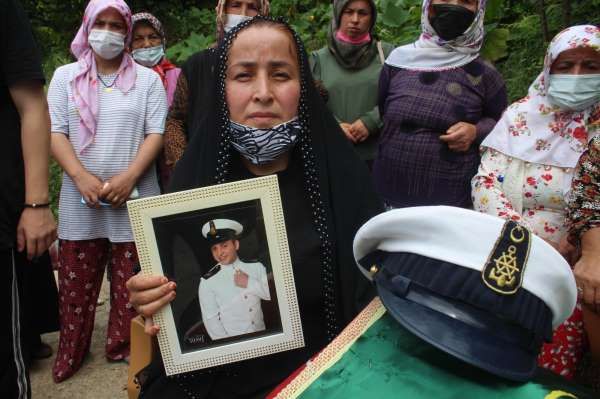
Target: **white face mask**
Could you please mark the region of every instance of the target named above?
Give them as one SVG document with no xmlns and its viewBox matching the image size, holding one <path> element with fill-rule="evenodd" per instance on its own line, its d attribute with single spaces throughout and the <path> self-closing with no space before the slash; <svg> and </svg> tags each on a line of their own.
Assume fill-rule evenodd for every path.
<svg viewBox="0 0 600 399">
<path fill-rule="evenodd" d="M 226 19 L 225 20 L 224 30 L 226 33 L 242 22 L 252 19 L 252 17 L 243 15 L 231 14 L 225 14 Z"/>
<path fill-rule="evenodd" d="M 95 54 L 106 60 L 112 60 L 123 52 L 124 49 L 125 35 L 107 30 L 92 29 L 88 36 L 88 42 Z"/>
<path fill-rule="evenodd" d="M 164 49 L 162 45 L 148 48 L 140 48 L 132 51 L 132 55 L 135 61 L 144 66 L 148 67 L 152 67 L 156 65 L 161 61 L 164 56 Z"/>
<path fill-rule="evenodd" d="M 550 103 L 566 110 L 579 111 L 585 110 L 600 101 L 600 74 L 584 74 L 580 75 L 564 74 L 553 74 L 549 76 L 549 84 L 547 96 Z"/>
</svg>

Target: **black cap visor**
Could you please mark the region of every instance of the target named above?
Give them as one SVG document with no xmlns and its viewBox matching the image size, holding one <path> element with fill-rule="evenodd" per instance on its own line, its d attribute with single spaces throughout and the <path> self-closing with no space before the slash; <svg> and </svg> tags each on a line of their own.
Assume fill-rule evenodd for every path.
<svg viewBox="0 0 600 399">
<path fill-rule="evenodd" d="M 409 283 L 406 287 L 406 295 L 399 295 L 397 290 L 390 289 L 390 284 L 383 284 L 378 280 L 377 287 L 379 295 L 385 307 L 398 322 L 412 333 L 441 350 L 466 362 L 499 376 L 516 381 L 526 381 L 532 378 L 537 367 L 537 353 L 502 338 L 512 336 L 508 335 L 501 336 L 503 331 L 493 330 L 486 323 L 482 324 L 459 304 L 454 304 L 436 295 Z"/>
</svg>

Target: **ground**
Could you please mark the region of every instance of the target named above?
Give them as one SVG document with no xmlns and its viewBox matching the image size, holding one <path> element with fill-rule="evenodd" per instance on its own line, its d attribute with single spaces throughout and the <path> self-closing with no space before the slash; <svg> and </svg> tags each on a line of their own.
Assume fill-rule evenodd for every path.
<svg viewBox="0 0 600 399">
<path fill-rule="evenodd" d="M 97 307 L 91 352 L 81 368 L 74 376 L 59 384 L 54 383 L 52 379 L 51 370 L 58 344 L 58 332 L 43 335 L 42 339 L 52 347 L 54 352 L 50 358 L 38 361 L 32 366 L 30 374 L 32 387 L 32 399 L 42 399 L 46 398 L 57 399 L 102 399 L 127 398 L 126 386 L 127 382 L 127 364 L 123 362 L 108 362 L 104 355 L 104 348 L 109 308 L 108 297 L 108 283 L 104 281 L 100 296 L 103 304 Z"/>
</svg>

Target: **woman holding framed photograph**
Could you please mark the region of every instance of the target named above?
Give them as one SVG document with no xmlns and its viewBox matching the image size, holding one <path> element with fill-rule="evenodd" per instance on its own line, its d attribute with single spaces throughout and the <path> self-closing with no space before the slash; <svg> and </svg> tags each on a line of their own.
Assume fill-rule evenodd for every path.
<svg viewBox="0 0 600 399">
<path fill-rule="evenodd" d="M 334 118 L 326 109 L 313 83 L 302 42 L 287 24 L 263 17 L 257 17 L 241 24 L 226 36 L 218 51 L 222 55 L 215 82 L 207 81 L 202 125 L 204 134 L 193 137 L 173 176 L 171 190 L 176 191 L 273 174 L 278 176 L 305 341 L 304 348 L 174 377 L 165 377 L 160 364 L 152 364 L 141 373 L 142 397 L 229 397 L 246 398 L 263 397 L 280 382 L 332 340 L 369 300 L 373 294 L 368 285 L 355 270 L 352 252 L 353 236 L 362 223 L 382 210 L 381 203 L 374 193 L 367 168 L 359 159 Z M 175 283 L 161 276 L 138 276 L 128 282 L 132 303 L 141 314 L 149 318 L 175 297 Z M 156 334 L 158 329 L 147 319 L 146 332 Z"/>
</svg>

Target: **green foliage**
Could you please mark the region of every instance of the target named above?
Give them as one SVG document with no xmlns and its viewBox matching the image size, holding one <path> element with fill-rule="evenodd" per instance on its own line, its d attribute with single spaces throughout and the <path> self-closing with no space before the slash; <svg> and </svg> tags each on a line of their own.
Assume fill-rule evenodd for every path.
<svg viewBox="0 0 600 399">
<path fill-rule="evenodd" d="M 168 48 L 166 54 L 169 59 L 178 64 L 183 62 L 193 54 L 208 47 L 215 42 L 215 36 L 206 36 L 193 32 L 187 38 Z"/>
<path fill-rule="evenodd" d="M 508 53 L 508 43 L 510 32 L 508 29 L 495 27 L 486 34 L 484 45 L 480 54 L 482 57 L 491 61 L 496 61 L 507 57 Z"/>
<path fill-rule="evenodd" d="M 380 0 L 376 2 L 379 9 L 379 25 L 377 28 L 377 33 L 381 40 L 397 45 L 405 44 L 413 41 L 417 39 L 420 33 L 421 5 L 421 0 Z"/>
<path fill-rule="evenodd" d="M 505 0 L 504 15 L 500 22 L 502 27 L 510 31 L 510 36 L 508 42 L 508 56 L 496 65 L 506 81 L 510 101 L 514 101 L 526 95 L 529 86 L 542 70 L 543 61 L 548 43 L 544 42 L 541 27 L 541 19 L 537 5 L 537 1 L 515 1 Z M 600 0 L 571 0 L 571 25 L 584 24 L 600 24 L 600 13 L 597 12 Z M 564 11 L 562 7 L 563 0 L 546 0 L 546 15 L 550 36 L 550 38 L 566 27 L 564 23 Z"/>
<path fill-rule="evenodd" d="M 332 10 L 330 1 L 316 0 L 306 0 L 294 1 L 284 0 L 282 1 L 273 1 L 271 4 L 271 13 L 285 18 L 290 24 L 300 35 L 308 51 L 318 49 L 326 44 L 327 33 L 329 29 Z"/>
<path fill-rule="evenodd" d="M 173 13 L 175 12 L 170 13 L 170 18 L 173 24 L 168 26 L 176 26 L 180 33 L 184 33 L 179 41 L 175 40 L 169 40 L 167 44 L 171 44 L 167 51 L 167 57 L 175 63 L 180 64 L 184 62 L 189 56 L 210 46 L 215 42 L 215 20 L 214 11 L 208 8 L 200 9 L 196 7 L 191 7 L 185 15 L 185 16 Z"/>
</svg>

